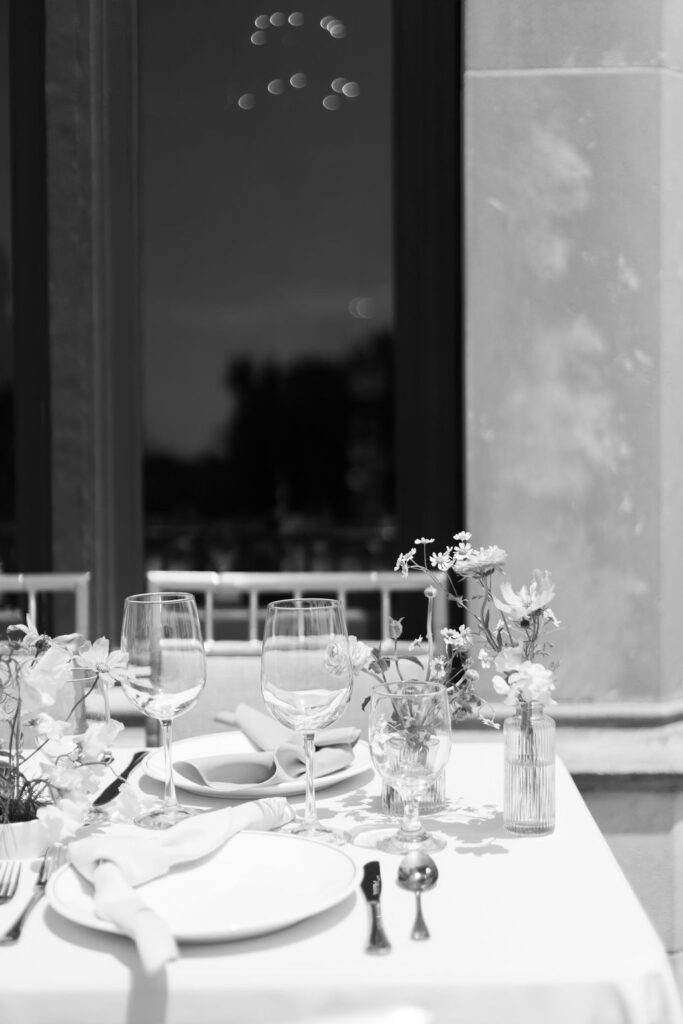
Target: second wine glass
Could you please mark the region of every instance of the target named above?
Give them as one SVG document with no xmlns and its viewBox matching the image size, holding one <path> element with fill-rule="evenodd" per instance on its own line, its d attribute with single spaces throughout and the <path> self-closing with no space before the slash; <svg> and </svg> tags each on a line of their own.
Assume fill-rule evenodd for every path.
<svg viewBox="0 0 683 1024">
<path fill-rule="evenodd" d="M 315 731 L 331 724 L 341 715 L 350 700 L 353 678 L 346 625 L 342 607 L 337 599 L 297 598 L 270 602 L 267 610 L 261 664 L 261 684 L 264 701 L 270 714 L 283 725 L 303 734 L 306 768 L 306 799 L 304 815 L 289 831 L 299 835 L 335 844 L 347 842 L 349 837 L 344 833 L 321 825 L 317 817 L 315 802 L 314 767 Z"/>
<path fill-rule="evenodd" d="M 121 641 L 121 650 L 129 655 L 128 666 L 132 671 L 130 679 L 121 683 L 128 698 L 146 715 L 160 722 L 164 749 L 165 787 L 163 800 L 149 811 L 134 820 L 136 824 L 155 829 L 166 829 L 198 811 L 194 808 L 180 805 L 176 796 L 173 772 L 171 731 L 173 719 L 191 709 L 196 703 L 204 687 L 206 676 L 206 659 L 198 612 L 194 597 L 189 593 L 169 592 L 134 594 L 125 599 Z"/>
</svg>

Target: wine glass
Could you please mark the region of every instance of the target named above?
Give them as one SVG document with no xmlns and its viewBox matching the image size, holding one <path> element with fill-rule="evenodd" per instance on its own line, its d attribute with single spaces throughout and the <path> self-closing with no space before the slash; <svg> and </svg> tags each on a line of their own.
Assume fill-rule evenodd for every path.
<svg viewBox="0 0 683 1024">
<path fill-rule="evenodd" d="M 320 598 L 296 598 L 271 602 L 267 609 L 261 663 L 261 688 L 266 707 L 272 716 L 283 725 L 303 734 L 306 765 L 306 795 L 304 816 L 288 829 L 292 833 L 338 845 L 348 841 L 347 834 L 321 825 L 316 816 L 313 764 L 315 730 L 332 724 L 340 716 L 350 700 L 353 678 L 346 624 L 340 601 Z"/>
<path fill-rule="evenodd" d="M 442 684 L 422 681 L 405 681 L 375 686 L 372 695 L 369 722 L 369 744 L 373 764 L 383 779 L 398 791 L 404 806 L 404 817 L 398 831 L 375 833 L 373 845 L 378 849 L 394 853 L 404 853 L 416 850 L 431 852 L 445 848 L 446 840 L 442 837 L 426 832 L 419 819 L 419 801 L 448 762 L 451 746 L 451 713 L 446 689 Z"/>
<path fill-rule="evenodd" d="M 191 593 L 169 592 L 134 594 L 125 599 L 121 641 L 121 650 L 129 655 L 128 668 L 132 670 L 130 678 L 121 682 L 126 695 L 145 715 L 160 721 L 164 748 L 165 786 L 163 801 L 134 820 L 136 824 L 152 829 L 165 829 L 193 814 L 198 813 L 197 809 L 180 805 L 176 797 L 173 773 L 171 732 L 173 719 L 192 708 L 201 694 L 206 678 L 206 658 L 196 602 Z"/>
</svg>

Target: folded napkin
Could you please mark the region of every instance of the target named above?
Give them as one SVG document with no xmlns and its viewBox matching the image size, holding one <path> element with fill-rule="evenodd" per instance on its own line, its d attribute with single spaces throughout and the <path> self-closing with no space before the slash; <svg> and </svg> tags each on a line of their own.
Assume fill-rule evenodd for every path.
<svg viewBox="0 0 683 1024">
<path fill-rule="evenodd" d="M 304 776 L 306 768 L 304 752 L 301 746 L 289 743 L 280 745 L 275 751 L 198 756 L 174 762 L 174 772 L 195 784 L 200 784 L 224 795 L 229 795 L 247 787 L 252 790 L 282 782 L 291 782 Z M 313 764 L 314 777 L 318 778 L 347 767 L 353 760 L 353 752 L 349 746 L 341 747 L 324 747 L 314 753 Z"/>
<path fill-rule="evenodd" d="M 267 751 L 275 749 L 284 744 L 304 745 L 301 735 L 279 723 L 268 714 L 262 712 L 257 709 L 243 703 L 238 705 L 234 712 L 220 712 L 215 715 L 215 720 L 221 723 L 235 725 L 261 750 Z M 315 732 L 315 744 L 317 748 L 333 746 L 343 746 L 354 747 L 361 735 L 361 730 L 356 727 L 341 727 L 321 729 Z"/>
<path fill-rule="evenodd" d="M 283 798 L 273 798 L 193 816 L 162 832 L 147 832 L 134 826 L 109 826 L 106 832 L 72 841 L 68 847 L 69 859 L 78 872 L 93 884 L 95 914 L 103 920 L 110 921 L 135 942 L 144 970 L 148 973 L 155 973 L 167 962 L 178 957 L 177 944 L 166 923 L 136 894 L 135 887 L 167 874 L 173 866 L 207 856 L 243 829 L 268 830 L 279 827 L 293 819 L 294 813 Z"/>
<path fill-rule="evenodd" d="M 216 715 L 216 720 L 238 726 L 243 733 L 257 747 L 259 751 L 199 756 L 173 762 L 175 772 L 194 784 L 203 785 L 222 795 L 231 795 L 246 787 L 250 790 L 300 779 L 305 775 L 306 764 L 302 737 L 278 722 L 270 716 L 246 704 L 239 704 L 235 712 L 223 712 Z M 313 761 L 314 776 L 318 778 L 343 769 L 353 762 L 353 746 L 360 737 L 360 730 L 352 727 L 319 730 L 315 736 L 316 751 Z"/>
</svg>

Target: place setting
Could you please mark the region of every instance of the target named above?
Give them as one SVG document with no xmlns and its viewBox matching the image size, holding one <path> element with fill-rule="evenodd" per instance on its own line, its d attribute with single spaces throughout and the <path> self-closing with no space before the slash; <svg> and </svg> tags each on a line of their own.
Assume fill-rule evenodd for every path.
<svg viewBox="0 0 683 1024">
<path fill-rule="evenodd" d="M 206 677 L 206 663 L 196 603 L 191 595 L 171 592 L 127 597 L 120 640 L 127 667 L 120 680 L 124 692 L 143 713 L 160 721 L 163 746 L 146 754 L 132 770 L 126 785 L 139 793 L 142 805 L 130 824 L 107 818 L 106 805 L 91 830 L 82 829 L 67 847 L 68 862 L 49 878 L 46 887 L 47 902 L 58 914 L 81 926 L 128 936 L 135 943 L 144 969 L 152 974 L 179 955 L 179 945 L 230 941 L 270 933 L 326 911 L 362 890 L 377 917 L 378 907 L 368 893 L 368 863 L 362 864 L 345 847 L 369 845 L 367 839 L 320 822 L 316 809 L 316 790 L 327 790 L 374 769 L 405 792 L 405 811 L 401 827 L 368 832 L 374 849 L 395 854 L 425 850 L 419 865 L 402 861 L 397 880 L 419 900 L 412 938 L 429 937 L 419 906 L 420 893 L 435 883 L 439 871 L 427 852 L 443 849 L 443 840 L 425 832 L 418 819 L 419 798 L 446 764 L 450 747 L 450 719 L 444 687 L 430 682 L 376 688 L 368 715 L 370 744 L 361 739 L 360 728 L 335 724 L 350 701 L 354 674 L 344 613 L 338 600 L 317 598 L 274 601 L 268 606 L 261 659 L 262 710 L 243 703 L 217 717 L 233 729 L 172 742 L 172 721 L 200 700 Z M 303 813 L 295 813 L 286 797 L 305 796 Z M 152 800 L 147 781 L 163 786 L 163 796 Z M 185 801 L 186 795 L 208 801 L 208 806 Z M 376 861 L 373 886 L 380 881 L 380 867 Z"/>
<path fill-rule="evenodd" d="M 266 712 L 241 704 L 234 713 L 234 730 L 172 743 L 172 721 L 199 701 L 206 677 L 205 656 L 195 599 L 184 593 L 149 593 L 126 598 L 120 645 L 128 666 L 120 684 L 134 704 L 162 724 L 163 747 L 147 754 L 131 772 L 126 786 L 140 789 L 143 808 L 128 825 L 111 820 L 80 831 L 67 847 L 69 863 L 55 871 L 46 884 L 47 901 L 58 914 L 82 926 L 126 935 L 135 942 L 144 970 L 153 973 L 178 956 L 178 944 L 232 941 L 276 931 L 336 906 L 359 888 L 360 867 L 341 847 L 350 837 L 319 824 L 315 811 L 315 788 L 330 788 L 371 768 L 370 753 L 357 728 L 331 727 L 348 702 L 353 681 L 340 602 L 320 599 L 272 603 L 265 629 L 262 675 Z M 175 790 L 231 803 L 216 810 L 181 802 Z M 142 793 L 146 777 L 164 785 L 163 797 L 152 801 Z M 298 818 L 285 797 L 305 794 L 305 813 Z"/>
</svg>

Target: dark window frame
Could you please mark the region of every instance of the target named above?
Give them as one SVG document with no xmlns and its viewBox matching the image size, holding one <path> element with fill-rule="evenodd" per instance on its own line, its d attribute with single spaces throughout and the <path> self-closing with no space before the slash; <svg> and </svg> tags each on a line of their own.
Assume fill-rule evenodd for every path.
<svg viewBox="0 0 683 1024">
<path fill-rule="evenodd" d="M 56 0 L 11 0 L 14 332 L 16 379 L 17 548 L 22 570 L 91 570 L 94 579 L 92 619 L 97 628 L 116 636 L 122 595 L 143 581 L 141 477 L 142 441 L 139 352 L 137 197 L 129 192 L 137 171 L 135 31 L 137 0 L 84 0 L 75 7 Z M 396 434 L 398 545 L 405 548 L 423 531 L 441 540 L 461 528 L 464 502 L 463 344 L 462 340 L 461 5 L 450 0 L 393 0 L 394 106 L 394 268 L 396 324 Z M 69 167 L 52 166 L 49 192 L 46 154 L 55 113 L 46 104 L 46 60 L 71 62 L 75 53 L 93 78 L 90 84 L 101 123 L 81 155 L 91 163 L 97 192 L 91 216 L 96 233 L 92 290 L 94 337 L 88 370 L 98 392 L 96 411 L 84 403 L 83 458 L 65 461 L 52 432 L 63 430 L 64 394 L 56 393 L 51 373 L 64 353 L 64 321 L 71 311 L 75 321 L 84 309 L 72 296 L 73 310 L 51 308 L 55 290 L 55 226 L 50 224 L 55 190 Z M 65 488 L 89 489 L 73 521 L 65 522 Z M 76 33 L 78 41 L 61 56 L 57 31 Z M 96 480 L 92 487 L 83 477 L 89 460 Z M 107 317 L 118 324 L 118 341 Z M 70 65 L 58 69 L 68 79 Z M 67 148 L 57 152 L 66 162 Z"/>
<path fill-rule="evenodd" d="M 417 536 L 427 534 L 444 543 L 465 526 L 465 472 L 463 275 L 462 84 L 462 6 L 452 0 L 394 0 L 394 260 L 394 281 L 397 380 L 396 393 L 396 431 L 398 542 L 404 551 Z"/>
</svg>

